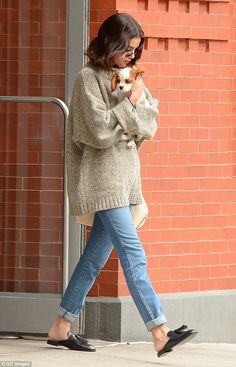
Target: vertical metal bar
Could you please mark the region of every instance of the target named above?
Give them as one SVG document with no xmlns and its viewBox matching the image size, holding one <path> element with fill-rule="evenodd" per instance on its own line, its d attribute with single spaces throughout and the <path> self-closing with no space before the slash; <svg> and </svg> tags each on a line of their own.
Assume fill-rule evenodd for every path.
<svg viewBox="0 0 236 367">
<path fill-rule="evenodd" d="M 68 106 L 70 103 L 74 83 L 77 73 L 84 65 L 87 59 L 83 52 L 87 48 L 89 39 L 89 0 L 67 0 L 67 31 L 66 64 L 66 101 Z M 68 262 L 69 266 L 69 275 L 72 274 L 77 262 L 83 251 L 86 243 L 86 230 L 85 226 L 76 224 L 73 216 L 69 216 L 69 258 Z M 83 308 L 80 313 L 77 323 L 74 324 L 75 330 L 81 334 L 84 334 L 85 330 L 85 308 Z"/>
<path fill-rule="evenodd" d="M 68 254 L 69 250 L 69 208 L 67 190 L 67 179 L 65 159 L 65 153 L 64 156 L 64 211 L 63 246 L 63 294 L 65 290 L 68 283 L 68 273 L 69 269 L 68 264 L 69 258 Z M 58 105 L 63 112 L 64 116 L 64 147 L 65 145 L 65 141 L 67 122 L 69 112 L 68 108 L 65 103 L 61 100 L 55 97 L 44 97 L 22 96 L 0 96 L 0 102 L 4 102 L 31 103 L 37 102 L 38 103 L 54 103 Z"/>
</svg>

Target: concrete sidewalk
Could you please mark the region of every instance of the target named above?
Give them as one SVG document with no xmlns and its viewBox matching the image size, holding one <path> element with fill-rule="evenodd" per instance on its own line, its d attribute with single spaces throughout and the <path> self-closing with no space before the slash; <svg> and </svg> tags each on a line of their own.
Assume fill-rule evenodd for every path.
<svg viewBox="0 0 236 367">
<path fill-rule="evenodd" d="M 37 338 L 37 340 L 28 338 L 26 339 L 0 339 L 0 367 L 29 367 L 48 366 L 52 367 L 56 366 L 71 367 L 97 367 L 150 366 L 159 365 L 167 367 L 236 367 L 236 344 L 186 344 L 178 348 L 168 355 L 162 358 L 157 358 L 152 343 L 132 343 L 128 344 L 122 343 L 112 343 L 96 340 L 89 341 L 96 346 L 97 350 L 95 353 L 79 352 L 57 347 L 53 347 L 46 344 L 46 338 Z"/>
</svg>

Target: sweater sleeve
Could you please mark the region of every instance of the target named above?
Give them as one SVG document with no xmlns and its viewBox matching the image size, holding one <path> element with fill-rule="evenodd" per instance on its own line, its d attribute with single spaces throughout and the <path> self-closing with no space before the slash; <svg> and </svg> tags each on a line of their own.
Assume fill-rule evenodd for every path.
<svg viewBox="0 0 236 367">
<path fill-rule="evenodd" d="M 146 138 L 147 139 L 152 139 L 154 136 L 158 128 L 158 126 L 156 118 L 159 114 L 158 105 L 158 100 L 152 97 L 150 92 L 149 92 L 147 88 L 144 89 L 145 95 L 149 103 L 149 106 L 147 107 L 139 103 L 136 104 L 136 109 L 139 116 L 140 120 L 145 121 L 146 121 L 146 135 L 139 140 L 135 141 L 137 149 L 139 149 L 142 145 Z"/>
<path fill-rule="evenodd" d="M 150 108 L 144 108 L 142 104 L 137 104 L 135 109 L 127 97 L 110 110 L 105 102 L 95 73 L 90 70 L 84 70 L 79 73 L 75 82 L 72 99 L 70 107 L 70 113 L 69 117 L 73 127 L 72 139 L 75 144 L 81 143 L 92 146 L 99 149 L 108 149 L 117 143 L 124 132 L 134 135 L 139 135 L 147 139 L 151 139 L 155 134 L 157 127 L 155 117 L 157 113 L 155 107 L 155 101 L 147 92 L 150 102 Z"/>
<path fill-rule="evenodd" d="M 91 71 L 87 72 L 79 73 L 75 82 L 72 99 L 70 106 L 70 112 L 69 119 L 72 123 L 73 129 L 72 139 L 75 144 L 81 143 L 92 146 L 99 149 L 106 149 L 111 147 L 117 143 L 124 132 L 128 132 L 135 135 L 142 131 L 142 124 L 134 108 L 127 98 L 109 110 L 103 98 L 96 76 Z"/>
<path fill-rule="evenodd" d="M 143 137 L 147 139 L 152 139 L 154 136 L 158 128 L 156 117 L 157 117 L 159 113 L 158 107 L 158 101 L 157 99 L 152 97 L 151 94 L 145 86 L 144 90 L 146 98 L 149 102 L 149 106 L 148 107 L 143 105 L 144 104 L 137 103 L 136 106 L 136 111 L 140 120 L 143 124 Z"/>
<path fill-rule="evenodd" d="M 145 139 L 145 138 L 142 137 L 140 140 L 135 140 L 135 142 L 137 150 L 139 150 L 139 149 L 141 146 Z"/>
</svg>

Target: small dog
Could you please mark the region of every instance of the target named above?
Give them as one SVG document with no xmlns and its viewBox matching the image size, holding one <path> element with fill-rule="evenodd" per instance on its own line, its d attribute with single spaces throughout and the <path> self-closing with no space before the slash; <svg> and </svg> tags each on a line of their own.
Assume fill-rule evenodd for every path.
<svg viewBox="0 0 236 367">
<path fill-rule="evenodd" d="M 131 67 L 126 67 L 122 69 L 118 72 L 113 75 L 111 82 L 111 90 L 112 92 L 116 90 L 117 94 L 118 94 L 119 102 L 125 98 L 130 96 L 133 83 L 137 76 L 142 76 L 145 72 L 145 71 L 142 67 L 138 67 L 135 65 Z M 146 105 L 144 106 L 149 106 L 149 102 L 147 100 L 144 91 L 143 92 L 140 99 L 139 98 L 139 103 Z"/>
<path fill-rule="evenodd" d="M 145 71 L 144 69 L 135 65 L 131 67 L 126 67 L 115 73 L 112 78 L 111 83 L 111 90 L 112 92 L 116 91 L 118 96 L 118 103 L 124 99 L 124 98 L 129 97 L 131 93 L 131 89 L 134 81 L 139 75 L 142 76 Z M 121 140 L 128 140 L 127 147 L 130 148 L 135 147 L 135 143 L 134 138 L 139 141 L 141 137 L 140 137 L 136 135 L 134 136 L 128 133 L 124 133 L 121 137 Z M 139 103 L 143 104 L 145 106 L 149 106 L 149 103 L 146 98 L 144 91 L 143 92 L 140 99 L 139 98 Z"/>
</svg>

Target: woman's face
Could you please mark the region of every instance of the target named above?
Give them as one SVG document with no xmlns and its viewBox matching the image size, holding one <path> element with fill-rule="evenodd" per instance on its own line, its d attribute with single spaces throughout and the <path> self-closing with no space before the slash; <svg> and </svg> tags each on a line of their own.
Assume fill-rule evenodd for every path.
<svg viewBox="0 0 236 367">
<path fill-rule="evenodd" d="M 119 66 L 117 67 L 122 68 L 126 67 L 135 56 L 135 50 L 139 47 L 141 40 L 141 38 L 139 37 L 135 37 L 130 40 L 128 48 L 126 49 L 124 53 L 119 53 L 114 56 L 112 60 L 113 62 L 113 66 Z"/>
</svg>

